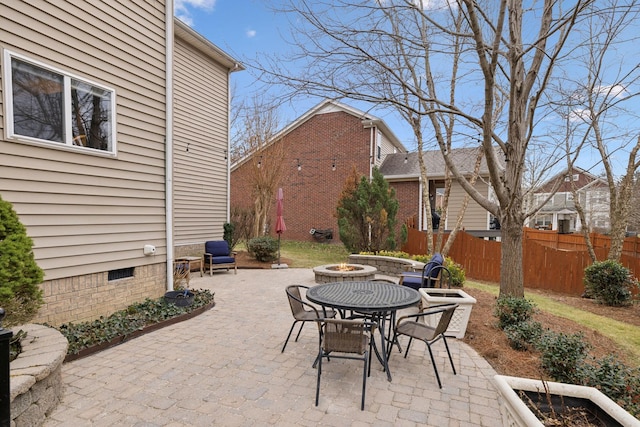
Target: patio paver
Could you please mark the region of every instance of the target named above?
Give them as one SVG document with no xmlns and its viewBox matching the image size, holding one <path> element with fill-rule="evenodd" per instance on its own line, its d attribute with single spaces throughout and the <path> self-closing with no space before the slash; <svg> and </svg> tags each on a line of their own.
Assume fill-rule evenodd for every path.
<svg viewBox="0 0 640 427">
<path fill-rule="evenodd" d="M 85 358 L 64 364 L 62 373 L 65 388 L 62 402 L 45 422 L 45 426 L 212 426 L 317 426 L 498 426 L 502 424 L 495 390 L 489 379 L 496 373 L 472 348 L 454 339 L 449 340 L 458 375 L 453 376 L 443 345 L 436 357 L 444 388 L 438 389 L 426 346 L 419 342 L 414 343 L 406 360 L 396 350 L 389 360 L 394 382 L 388 382 L 380 364 L 373 360 L 371 376 L 368 380 L 365 410 L 360 412 L 361 369 L 359 364 L 347 360 L 333 359 L 324 365 L 319 407 L 314 406 L 316 371 L 311 367 L 317 350 L 317 329 L 309 324 L 305 326 L 298 342 L 291 340 L 284 354 L 280 351 L 292 320 L 284 288 L 291 284 L 315 285 L 312 269 L 278 269 L 274 270 L 239 270 L 238 274 L 219 272 L 212 277 L 192 277 L 191 288 L 209 289 L 215 293 L 216 306 L 195 318 L 170 326 Z"/>
</svg>

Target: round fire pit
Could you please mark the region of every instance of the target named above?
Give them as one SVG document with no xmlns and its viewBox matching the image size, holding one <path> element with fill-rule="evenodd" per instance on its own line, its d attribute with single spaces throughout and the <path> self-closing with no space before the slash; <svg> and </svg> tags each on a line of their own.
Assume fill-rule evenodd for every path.
<svg viewBox="0 0 640 427">
<path fill-rule="evenodd" d="M 316 267 L 313 268 L 316 283 L 324 283 L 344 281 L 374 280 L 377 269 L 371 266 L 358 264 L 329 264 Z"/>
</svg>

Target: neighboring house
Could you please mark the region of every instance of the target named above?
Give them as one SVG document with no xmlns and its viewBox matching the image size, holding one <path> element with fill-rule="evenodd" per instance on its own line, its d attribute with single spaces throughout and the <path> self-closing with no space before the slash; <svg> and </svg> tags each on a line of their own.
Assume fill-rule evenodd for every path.
<svg viewBox="0 0 640 427">
<path fill-rule="evenodd" d="M 421 180 L 418 159 L 418 153 L 398 154 L 391 154 L 386 157 L 380 169 L 385 177 L 395 189 L 400 205 L 398 216 L 400 220 L 411 218 L 415 218 L 415 227 L 420 230 L 425 230 L 427 226 L 426 216 L 431 214 L 425 210 L 423 201 L 422 190 L 424 185 L 428 185 L 431 208 L 437 212 L 442 209 L 442 196 L 445 185 L 445 162 L 440 150 L 423 152 L 423 159 L 426 167 L 428 183 L 426 184 Z M 492 228 L 492 215 L 482 207 L 470 198 L 462 220 L 461 227 L 468 231 L 477 231 L 488 230 Z M 457 181 L 453 180 L 449 198 L 446 219 L 438 225 L 447 229 L 452 229 L 456 224 L 466 193 Z M 460 148 L 452 150 L 451 155 L 459 171 L 467 178 L 472 178 L 478 154 L 478 148 Z M 493 190 L 489 183 L 489 174 L 486 163 L 483 157 L 480 167 L 475 187 L 481 194 L 489 198 L 493 198 Z"/>
<path fill-rule="evenodd" d="M 559 185 L 556 193 L 552 196 L 529 222 L 530 226 L 540 229 L 557 230 L 564 233 L 582 230 L 582 225 L 576 209 L 572 191 L 572 185 L 576 188 L 580 203 L 584 210 L 588 229 L 592 231 L 606 232 L 610 229 L 609 208 L 609 189 L 606 181 L 580 168 L 574 167 L 571 171 L 565 170 L 544 183 L 533 195 L 533 203 L 535 207 L 542 204 L 554 188 Z"/>
<path fill-rule="evenodd" d="M 20 7 L 0 3 L 1 94 L 0 147 L 0 195 L 13 205 L 33 242 L 37 264 L 45 271 L 44 289 L 45 303 L 36 321 L 54 324 L 92 319 L 149 297 L 160 297 L 172 284 L 174 244 L 194 250 L 205 240 L 221 237 L 227 210 L 228 88 L 229 73 L 238 67 L 237 62 L 173 17 L 172 2 L 129 0 L 118 2 L 18 2 Z"/>
<path fill-rule="evenodd" d="M 231 208 L 253 209 L 252 185 L 259 166 L 263 170 L 270 165 L 282 165 L 278 187 L 284 188 L 284 218 L 287 229 L 281 238 L 300 241 L 314 240 L 310 230 L 333 230 L 333 242 L 339 241 L 336 213 L 337 204 L 346 180 L 354 168 L 361 175 L 371 177 L 373 166 L 380 166 L 386 155 L 407 150 L 381 119 L 342 103 L 326 99 L 282 130 L 261 151 L 234 164 L 231 169 Z M 276 195 L 274 191 L 269 232 L 273 235 L 275 223 L 275 203 Z M 277 162 L 265 161 L 277 156 Z"/>
</svg>

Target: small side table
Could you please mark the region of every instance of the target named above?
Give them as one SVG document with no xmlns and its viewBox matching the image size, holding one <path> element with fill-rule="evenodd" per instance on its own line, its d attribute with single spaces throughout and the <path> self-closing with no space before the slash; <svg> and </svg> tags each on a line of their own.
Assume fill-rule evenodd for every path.
<svg viewBox="0 0 640 427">
<path fill-rule="evenodd" d="M 182 257 L 178 257 L 173 261 L 174 269 L 174 289 L 184 280 L 188 289 L 190 281 L 191 264 L 196 262 L 200 262 L 200 271 L 201 277 L 203 276 L 202 267 L 202 258 L 194 256 L 186 256 Z"/>
</svg>

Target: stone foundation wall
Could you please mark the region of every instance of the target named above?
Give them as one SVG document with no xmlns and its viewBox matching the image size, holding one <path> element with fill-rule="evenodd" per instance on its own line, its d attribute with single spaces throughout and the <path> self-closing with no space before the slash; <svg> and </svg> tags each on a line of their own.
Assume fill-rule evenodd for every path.
<svg viewBox="0 0 640 427">
<path fill-rule="evenodd" d="M 374 255 L 367 255 L 351 254 L 349 257 L 348 262 L 352 264 L 360 264 L 372 266 L 378 269 L 378 273 L 393 276 L 399 276 L 402 272 L 413 271 L 419 271 L 424 267 L 424 263 L 408 259 Z"/>
<path fill-rule="evenodd" d="M 37 316 L 34 320 L 35 323 L 47 323 L 51 325 L 58 326 L 64 323 L 93 320 L 102 316 L 107 316 L 134 303 L 141 302 L 148 298 L 154 299 L 162 296 L 166 290 L 166 264 L 163 262 L 154 264 L 135 267 L 133 277 L 128 277 L 115 280 L 108 280 L 108 272 L 105 272 L 46 281 L 42 283 L 45 303 L 40 309 Z"/>
<path fill-rule="evenodd" d="M 18 358 L 10 363 L 10 396 L 11 426 L 39 426 L 43 424 L 46 417 L 58 405 L 63 393 L 61 371 L 63 362 L 67 352 L 68 342 L 60 332 L 55 329 L 41 325 L 30 324 L 14 329 L 14 335 L 20 329 L 26 332 L 27 336 L 22 342 L 23 349 Z"/>
</svg>

